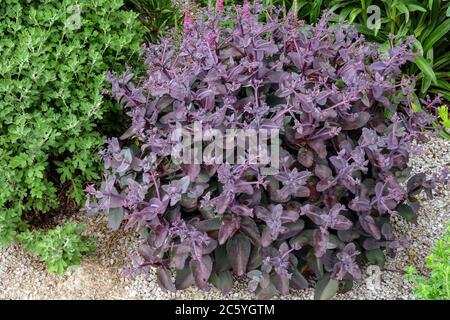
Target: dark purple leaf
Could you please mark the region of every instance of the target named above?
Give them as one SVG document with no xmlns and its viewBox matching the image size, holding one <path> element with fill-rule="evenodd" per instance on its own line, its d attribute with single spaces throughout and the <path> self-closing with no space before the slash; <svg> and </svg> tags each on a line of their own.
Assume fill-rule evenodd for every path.
<svg viewBox="0 0 450 320">
<path fill-rule="evenodd" d="M 248 238 L 252 243 L 255 247 L 259 247 L 261 244 L 261 235 L 256 223 L 251 218 L 247 217 L 243 217 L 240 226 L 240 232 L 241 232 L 248 237 Z"/>
<path fill-rule="evenodd" d="M 289 278 L 281 276 L 277 274 L 271 276 L 271 281 L 276 289 L 283 295 L 287 295 L 289 292 Z"/>
<path fill-rule="evenodd" d="M 214 272 L 211 274 L 211 278 L 210 279 L 212 284 L 224 294 L 228 294 L 231 290 L 233 285 L 233 280 L 231 272 L 227 271 L 218 274 Z"/>
<path fill-rule="evenodd" d="M 195 281 L 188 263 L 186 265 L 183 269 L 179 270 L 176 271 L 175 284 L 176 289 L 178 290 L 182 290 L 186 289 L 195 284 Z"/>
<path fill-rule="evenodd" d="M 239 228 L 239 224 L 237 224 L 237 222 L 232 219 L 223 219 L 222 222 L 219 232 L 219 236 L 218 240 L 220 245 L 224 244 L 227 240 L 235 234 Z"/>
<path fill-rule="evenodd" d="M 243 276 L 246 272 L 251 250 L 251 244 L 247 237 L 239 233 L 237 233 L 228 241 L 226 245 L 227 253 L 228 258 L 232 267 L 233 271 L 237 276 Z"/>
<path fill-rule="evenodd" d="M 156 272 L 157 276 L 157 280 L 159 285 L 166 290 L 171 292 L 175 292 L 176 290 L 175 286 L 172 279 L 172 275 L 170 271 L 163 267 L 162 268 L 158 268 Z"/>
<path fill-rule="evenodd" d="M 192 259 L 190 262 L 190 268 L 194 279 L 197 286 L 201 289 L 207 291 L 210 289 L 208 282 L 210 276 L 212 271 L 212 261 L 209 255 L 205 255 L 199 260 Z"/>
</svg>

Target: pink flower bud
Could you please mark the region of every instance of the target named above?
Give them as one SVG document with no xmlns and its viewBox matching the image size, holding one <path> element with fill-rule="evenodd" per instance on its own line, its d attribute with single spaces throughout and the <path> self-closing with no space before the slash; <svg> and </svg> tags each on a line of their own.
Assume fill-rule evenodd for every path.
<svg viewBox="0 0 450 320">
<path fill-rule="evenodd" d="M 224 6 L 223 1 L 224 0 L 218 0 L 217 3 L 217 7 L 218 11 L 222 11 Z"/>
<path fill-rule="evenodd" d="M 214 47 L 217 43 L 217 35 L 214 31 L 207 35 L 207 40 L 209 44 L 209 45 Z"/>
<path fill-rule="evenodd" d="M 191 28 L 192 22 L 193 22 L 191 17 L 190 14 L 189 10 L 186 9 L 184 15 L 184 31 L 185 33 L 189 32 L 190 26 Z"/>
<path fill-rule="evenodd" d="M 243 18 L 248 19 L 250 17 L 249 6 L 248 0 L 244 0 L 244 3 L 243 8 L 244 6 Z"/>
</svg>

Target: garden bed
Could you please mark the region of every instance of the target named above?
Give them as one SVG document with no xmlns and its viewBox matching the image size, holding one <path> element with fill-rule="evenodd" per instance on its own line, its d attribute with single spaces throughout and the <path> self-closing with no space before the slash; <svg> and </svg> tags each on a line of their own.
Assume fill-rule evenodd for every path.
<svg viewBox="0 0 450 320">
<path fill-rule="evenodd" d="M 133 254 L 139 243 L 137 235 L 130 232 L 114 232 L 109 229 L 101 215 L 91 219 L 81 213 L 69 219 L 87 224 L 86 234 L 96 238 L 97 248 L 95 255 L 84 259 L 79 267 L 68 271 L 63 277 L 46 272 L 44 265 L 18 247 L 0 250 L 0 299 L 144 299 L 148 300 L 161 299 L 223 299 L 224 297 L 214 288 L 208 293 L 193 288 L 175 293 L 164 292 L 158 286 L 153 272 L 147 279 L 141 276 L 134 279 L 127 279 L 122 276 L 122 271 L 130 265 L 129 255 Z M 388 258 L 385 268 L 382 272 L 380 286 L 372 290 L 366 286 L 367 274 L 363 269 L 364 279 L 349 292 L 337 295 L 334 299 L 414 299 L 412 286 L 404 279 L 404 268 L 412 264 L 422 273 L 427 274 L 424 264 L 425 258 L 429 253 L 435 241 L 441 237 L 450 218 L 450 186 L 436 188 L 433 200 L 421 198 L 422 206 L 418 216 L 417 224 L 412 224 L 399 220 L 393 224 L 398 236 L 406 236 L 410 241 L 410 248 L 402 250 L 394 259 Z M 430 175 L 437 173 L 445 166 L 450 165 L 450 141 L 434 137 L 430 142 L 421 147 L 422 151 L 419 155 L 413 157 L 410 162 L 414 172 L 422 171 Z M 252 299 L 253 295 L 247 291 L 245 280 L 239 282 L 226 297 L 232 299 Z M 281 299 L 313 299 L 314 289 L 293 292 Z"/>
</svg>

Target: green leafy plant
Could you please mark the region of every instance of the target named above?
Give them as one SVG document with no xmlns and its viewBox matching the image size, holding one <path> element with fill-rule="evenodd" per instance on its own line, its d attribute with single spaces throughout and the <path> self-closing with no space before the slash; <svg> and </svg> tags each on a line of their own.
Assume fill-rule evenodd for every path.
<svg viewBox="0 0 450 320">
<path fill-rule="evenodd" d="M 14 0 L 5 0 L 0 3 L 0 103 L 0 209 L 0 244 L 6 245 L 18 239 L 18 234 L 26 230 L 27 226 L 22 217 L 25 212 L 32 216 L 48 212 L 58 206 L 58 197 L 67 195 L 79 203 L 83 200 L 82 190 L 85 181 L 99 179 L 99 161 L 94 155 L 102 144 L 105 135 L 110 134 L 112 126 L 120 129 L 118 117 L 114 116 L 109 119 L 103 119 L 104 112 L 108 109 L 108 115 L 119 109 L 101 95 L 105 84 L 104 73 L 110 69 L 120 68 L 139 52 L 144 31 L 133 12 L 121 10 L 122 0 L 50 0 L 46 1 Z M 39 247 L 39 242 L 45 238 L 41 235 L 32 239 L 38 243 L 27 243 L 28 237 L 20 237 L 26 246 Z M 48 250 L 59 248 L 49 246 Z"/>
<path fill-rule="evenodd" d="M 448 106 L 444 105 L 438 108 L 439 123 L 442 127 L 443 128 L 439 132 L 441 136 L 445 138 L 450 139 L 450 119 L 448 110 Z"/>
<path fill-rule="evenodd" d="M 450 225 L 449 225 L 446 232 L 442 238 L 443 239 L 438 240 L 431 254 L 426 259 L 426 265 L 430 272 L 428 276 L 419 275 L 415 267 L 410 266 L 405 270 L 407 274 L 407 279 L 413 283 L 415 288 L 415 293 L 418 298 L 426 300 L 450 300 Z"/>
<path fill-rule="evenodd" d="M 87 237 L 81 236 L 81 234 L 85 229 L 84 225 L 68 223 L 63 226 L 59 226 L 47 232 L 41 231 L 37 231 L 33 232 L 29 231 L 20 234 L 19 238 L 26 243 L 25 249 L 40 257 L 41 261 L 47 264 L 47 271 L 62 275 L 68 267 L 77 265 L 81 262 L 82 255 L 93 253 L 94 247 L 92 239 Z"/>
<path fill-rule="evenodd" d="M 127 7 L 139 13 L 140 15 L 140 19 L 147 29 L 147 38 L 152 42 L 157 41 L 160 37 L 169 35 L 169 34 L 173 29 L 177 30 L 182 24 L 183 14 L 179 7 L 174 4 L 172 0 L 128 0 L 125 2 Z"/>
</svg>

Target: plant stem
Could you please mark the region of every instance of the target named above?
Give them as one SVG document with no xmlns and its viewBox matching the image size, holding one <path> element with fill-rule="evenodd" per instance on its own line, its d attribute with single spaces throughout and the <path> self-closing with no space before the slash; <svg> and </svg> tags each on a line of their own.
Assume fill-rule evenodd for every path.
<svg viewBox="0 0 450 320">
<path fill-rule="evenodd" d="M 368 20 L 367 13 L 367 5 L 365 0 L 361 0 L 361 4 L 363 20 L 364 26 L 367 26 L 367 18 Z"/>
</svg>

